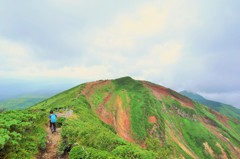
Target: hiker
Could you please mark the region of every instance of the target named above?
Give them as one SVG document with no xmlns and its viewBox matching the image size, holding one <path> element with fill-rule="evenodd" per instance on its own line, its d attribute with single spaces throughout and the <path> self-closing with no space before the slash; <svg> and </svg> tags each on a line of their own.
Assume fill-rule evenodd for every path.
<svg viewBox="0 0 240 159">
<path fill-rule="evenodd" d="M 54 133 L 52 132 L 56 132 L 56 128 L 57 116 L 55 113 L 54 115 L 52 110 L 51 109 L 49 119 L 51 132 Z"/>
</svg>

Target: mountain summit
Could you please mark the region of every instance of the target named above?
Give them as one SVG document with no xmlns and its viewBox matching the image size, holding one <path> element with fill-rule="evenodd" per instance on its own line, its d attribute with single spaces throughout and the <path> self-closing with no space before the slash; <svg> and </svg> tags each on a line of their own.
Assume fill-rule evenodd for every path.
<svg viewBox="0 0 240 159">
<path fill-rule="evenodd" d="M 26 130 L 19 132 L 23 139 L 19 139 L 18 145 L 7 142 L 7 137 L 4 144 L 0 145 L 2 148 L 0 152 L 3 157 L 8 156 L 13 156 L 18 151 L 18 156 L 22 157 L 27 154 L 33 158 L 40 155 L 36 153 L 39 149 L 42 151 L 48 151 L 48 146 L 44 145 L 46 142 L 46 134 L 39 139 L 37 134 L 45 129 L 47 123 L 47 117 L 50 110 L 63 114 L 70 110 L 72 114 L 69 118 L 60 117 L 59 122 L 61 137 L 59 145 L 58 155 L 63 157 L 66 155 L 73 159 L 86 158 L 116 158 L 123 159 L 127 158 L 138 159 L 179 158 L 238 158 L 240 153 L 240 122 L 227 117 L 199 103 L 194 103 L 191 99 L 165 87 L 146 81 L 135 80 L 130 77 L 125 77 L 113 80 L 101 80 L 82 84 L 52 97 L 20 113 L 34 114 L 36 116 L 32 120 L 32 126 L 36 127 L 36 123 L 38 128 L 34 132 L 31 126 Z M 23 141 L 31 143 L 35 141 L 31 149 L 27 151 Z M 16 131 L 7 125 L 5 133 Z M 29 130 L 34 137 L 29 138 Z M 19 112 L 15 111 L 16 121 Z M 0 115 L 2 116 L 6 115 L 7 111 Z M 37 119 L 38 122 L 33 122 Z M 29 115 L 25 117 L 27 119 Z"/>
</svg>

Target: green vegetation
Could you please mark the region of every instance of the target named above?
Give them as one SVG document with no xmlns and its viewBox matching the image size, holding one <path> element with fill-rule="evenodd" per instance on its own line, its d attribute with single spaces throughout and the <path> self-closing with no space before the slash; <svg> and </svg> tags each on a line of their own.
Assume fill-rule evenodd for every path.
<svg viewBox="0 0 240 159">
<path fill-rule="evenodd" d="M 82 84 L 73 88 L 56 95 L 33 106 L 25 110 L 11 111 L 0 111 L 0 158 L 12 159 L 23 158 L 36 158 L 41 151 L 46 149 L 46 135 L 45 128 L 50 110 L 54 110 L 54 112 L 65 112 L 72 109 L 73 114 L 67 118 L 59 117 L 57 126 L 61 128 L 61 142 L 57 153 L 61 155 L 68 153 L 71 159 L 87 158 L 92 159 L 150 159 L 186 158 L 192 158 L 192 155 L 202 158 L 221 158 L 223 154 L 219 145 L 222 147 L 228 158 L 237 158 L 238 156 L 233 154 L 230 146 L 240 147 L 240 121 L 235 119 L 230 119 L 226 124 L 219 121 L 213 111 L 207 107 L 198 103 L 192 108 L 182 106 L 178 99 L 185 100 L 184 97 L 169 89 L 166 90 L 170 92 L 168 97 L 162 97 L 160 101 L 152 94 L 150 89 L 146 88 L 141 81 L 136 81 L 129 77 L 125 77 L 110 81 L 99 81 L 93 84 L 89 90 L 84 90 L 86 84 Z M 106 113 L 106 119 L 110 113 L 115 123 L 118 118 L 118 110 L 121 105 L 121 111 L 127 112 L 131 127 L 129 132 L 133 142 L 129 143 L 117 135 L 119 129 L 114 125 L 108 125 L 101 120 L 97 114 L 100 106 L 104 108 L 109 114 Z M 204 143 L 207 143 L 213 151 L 214 157 L 206 150 Z M 155 121 L 149 122 L 150 116 Z M 231 141 L 225 145 L 224 140 Z M 214 134 L 210 128 L 213 128 Z"/>
<path fill-rule="evenodd" d="M 219 111 L 217 112 L 221 112 L 220 113 L 232 118 L 236 118 L 236 119 L 240 120 L 240 109 L 238 109 L 230 105 L 222 104 L 221 105 L 221 106 L 213 110 Z"/>
<path fill-rule="evenodd" d="M 208 100 L 198 94 L 186 91 L 179 92 L 181 93 L 181 94 L 186 96 L 192 99 L 193 101 L 198 102 L 209 107 L 214 110 L 231 118 L 235 118 L 239 120 L 240 120 L 240 109 L 238 109 L 230 105 L 225 104 L 218 102 L 210 100 Z"/>
<path fill-rule="evenodd" d="M 233 144 L 237 147 L 240 147 L 239 127 L 238 124 L 239 121 L 235 119 L 236 122 L 232 122 L 233 119 L 230 119 L 228 123 L 229 123 L 232 128 L 231 129 L 229 128 L 225 125 L 216 119 L 216 117 L 213 113 L 212 115 L 212 110 L 198 103 L 195 103 L 197 112 L 202 115 L 205 119 L 207 119 L 210 124 L 216 126 L 224 137 L 228 138 L 231 142 Z"/>
<path fill-rule="evenodd" d="M 152 158 L 156 158 L 154 153 L 150 151 L 145 150 L 134 144 L 130 144 L 125 141 L 116 135 L 115 131 L 114 131 L 107 125 L 102 122 L 96 114 L 92 112 L 90 105 L 84 95 L 76 95 L 74 92 L 80 92 L 83 87 L 79 86 L 67 93 L 63 93 L 62 96 L 63 96 L 70 101 L 70 105 L 68 108 L 73 110 L 76 115 L 72 118 L 66 119 L 63 123 L 61 128 L 62 130 L 61 134 L 62 138 L 62 142 L 60 146 L 59 153 L 62 154 L 69 148 L 72 150 L 69 153 L 71 158 L 119 158 L 124 158 L 124 156 L 131 156 L 131 158 L 148 158 L 149 155 Z M 61 101 L 61 95 L 57 95 L 54 99 L 49 99 L 53 102 L 47 101 L 43 102 L 43 103 L 47 102 L 51 105 L 58 105 L 58 102 Z M 37 106 L 31 109 L 35 109 L 39 106 Z"/>
<path fill-rule="evenodd" d="M 42 96 L 37 97 L 39 96 L 33 96 L 35 97 L 28 96 L 30 97 L 21 97 L 12 99 L 4 100 L 0 101 L 0 109 L 12 110 L 17 109 L 24 109 L 34 105 L 35 104 L 40 102 L 44 100 L 45 99 L 47 98 Z"/>
<path fill-rule="evenodd" d="M 195 109 L 192 109 L 181 106 L 179 102 L 169 97 L 163 99 L 163 104 L 167 107 L 166 111 L 162 113 L 165 120 L 171 123 L 172 129 L 179 134 L 180 140 L 183 134 L 184 139 L 182 142 L 189 146 L 196 155 L 201 158 L 213 158 L 210 153 L 205 150 L 204 143 L 206 143 L 210 146 L 214 153 L 214 157 L 221 157 L 222 153 L 221 149 L 216 145 L 217 143 L 221 145 L 228 157 L 231 158 L 229 149 L 226 144 L 211 132 L 201 122 L 196 119 L 196 116 L 203 118 L 209 125 L 216 127 L 221 134 L 230 140 L 232 144 L 236 146 L 236 147 L 240 147 L 239 143 L 240 139 L 236 133 L 240 128 L 232 121 L 229 122 L 233 129 L 227 128 L 224 124 L 217 120 L 215 115 L 209 108 L 198 103 L 195 103 Z M 187 157 L 186 155 L 183 156 Z"/>
<path fill-rule="evenodd" d="M 88 147 L 86 148 L 82 146 L 77 146 L 73 148 L 72 148 L 71 152 L 69 154 L 71 159 L 78 159 L 82 158 L 87 159 L 95 159 L 93 158 L 100 159 L 117 159 L 116 156 L 114 156 L 110 153 L 106 151 L 99 150 L 94 148 L 90 148 Z"/>
<path fill-rule="evenodd" d="M 112 81 L 115 85 L 115 89 L 117 92 L 122 91 L 127 92 L 130 99 L 130 103 L 129 104 L 130 108 L 131 120 L 133 135 L 134 139 L 135 139 L 140 143 L 142 143 L 148 136 L 148 131 L 152 130 L 153 125 L 148 122 L 148 118 L 151 116 L 155 116 L 157 118 L 158 122 L 158 126 L 157 130 L 158 134 L 163 142 L 165 142 L 164 135 L 165 134 L 163 117 L 162 117 L 160 112 L 161 110 L 161 104 L 156 98 L 151 95 L 148 89 L 146 89 L 140 81 L 136 81 L 129 77 L 125 77 Z M 124 98 L 123 99 L 123 101 L 127 101 Z"/>
<path fill-rule="evenodd" d="M 59 154 L 63 154 L 66 150 L 70 149 L 69 153 L 71 158 L 124 158 L 124 156 L 131 156 L 131 158 L 142 158 L 147 159 L 150 155 L 153 159 L 157 156 L 151 151 L 143 149 L 137 145 L 128 143 L 119 137 L 117 135 L 115 131 L 111 126 L 107 125 L 101 121 L 97 115 L 91 110 L 91 107 L 87 100 L 85 96 L 80 94 L 81 90 L 86 86 L 83 84 L 57 95 L 30 108 L 32 110 L 37 110 L 41 109 L 48 113 L 50 109 L 56 110 L 63 109 L 72 109 L 75 115 L 71 118 L 66 119 L 62 121 L 61 131 L 62 141 L 59 150 Z M 107 86 L 100 90 L 96 89 L 98 96 L 103 100 L 106 95 L 106 91 L 112 90 L 113 86 L 111 86 Z M 101 100 L 98 102 L 91 102 L 96 104 L 100 104 Z M 102 92 L 105 96 L 100 96 Z M 91 100 L 95 99 L 90 97 Z M 120 96 L 124 96 L 124 92 L 123 94 Z M 97 97 L 97 95 L 94 96 Z"/>
<path fill-rule="evenodd" d="M 217 138 L 212 134 L 199 122 L 192 122 L 186 119 L 183 119 L 183 126 L 182 128 L 184 137 L 186 141 L 193 151 L 201 158 L 208 158 L 210 157 L 209 154 L 205 153 L 205 149 L 203 143 L 207 142 L 209 146 L 213 149 L 214 153 L 218 155 L 222 153 L 221 152 L 220 148 L 216 146 L 216 143 L 219 142 Z"/>
<path fill-rule="evenodd" d="M 110 93 L 113 89 L 113 85 L 109 84 L 105 85 L 99 88 L 97 87 L 98 88 L 94 88 L 94 94 L 91 95 L 90 100 L 93 105 L 93 106 L 98 107 L 99 105 L 100 104 L 101 104 L 103 100 L 108 94 L 109 91 Z"/>
<path fill-rule="evenodd" d="M 1 135 L 0 142 L 0 158 L 8 158 L 12 159 L 25 158 L 31 158 L 37 155 L 39 149 L 45 149 L 46 147 L 46 134 L 45 130 L 42 125 L 46 122 L 45 121 L 41 119 L 46 115 L 45 113 L 40 111 L 36 113 L 31 111 L 23 110 L 25 111 L 7 111 L 0 114 L 0 137 Z"/>
</svg>

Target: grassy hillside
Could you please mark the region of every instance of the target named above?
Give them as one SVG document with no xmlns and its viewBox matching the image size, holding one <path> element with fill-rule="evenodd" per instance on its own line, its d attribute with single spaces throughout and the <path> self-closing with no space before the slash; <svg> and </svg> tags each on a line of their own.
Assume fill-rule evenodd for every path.
<svg viewBox="0 0 240 159">
<path fill-rule="evenodd" d="M 0 109 L 12 110 L 17 109 L 24 109 L 42 101 L 48 97 L 42 96 L 23 96 L 25 97 L 20 97 L 11 99 L 3 100 L 0 101 Z"/>
<path fill-rule="evenodd" d="M 59 155 L 67 154 L 71 159 L 88 158 L 94 159 L 95 158 L 101 159 L 112 158 L 126 159 L 130 158 L 134 159 L 183 158 L 238 158 L 240 151 L 240 121 L 228 119 L 220 114 L 198 103 L 194 103 L 190 100 L 174 91 L 152 83 L 143 81 L 136 81 L 129 77 L 125 77 L 114 80 L 104 80 L 82 84 L 43 101 L 34 106 L 22 111 L 7 111 L 0 114 L 0 127 L 2 128 L 0 132 L 4 137 L 0 139 L 0 158 L 17 158 L 16 153 L 19 158 L 37 158 L 42 150 L 46 150 L 46 133 L 44 130 L 47 123 L 48 114 L 51 109 L 57 112 L 64 112 L 71 109 L 74 113 L 68 118 L 59 120 L 61 128 L 61 141 L 58 151 Z M 32 146 L 24 146 L 29 143 Z"/>
<path fill-rule="evenodd" d="M 186 91 L 179 92 L 181 93 L 181 94 L 186 96 L 197 102 L 198 102 L 211 108 L 212 109 L 213 109 L 218 112 L 220 112 L 220 113 L 232 118 L 238 118 L 236 119 L 240 120 L 240 109 L 239 109 L 227 104 L 225 104 L 218 102 L 206 99 L 198 94 Z"/>
</svg>

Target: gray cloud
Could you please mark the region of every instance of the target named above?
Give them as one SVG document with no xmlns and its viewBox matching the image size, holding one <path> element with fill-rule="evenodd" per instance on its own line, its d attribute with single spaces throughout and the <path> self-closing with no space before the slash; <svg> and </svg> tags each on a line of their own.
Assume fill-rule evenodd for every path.
<svg viewBox="0 0 240 159">
<path fill-rule="evenodd" d="M 10 1 L 0 2 L 0 40 L 2 44 L 0 50 L 0 77 L 29 78 L 37 79 L 48 78 L 59 78 L 65 75 L 71 79 L 95 80 L 99 78 L 115 78 L 127 75 L 155 82 L 177 90 L 184 89 L 211 94 L 217 94 L 213 98 L 225 100 L 223 94 L 227 96 L 229 104 L 236 103 L 236 97 L 240 89 L 240 71 L 238 66 L 240 62 L 239 46 L 240 36 L 240 22 L 239 11 L 240 1 L 220 1 L 214 0 L 210 2 L 206 0 L 197 2 L 186 0 L 180 2 L 163 0 L 159 1 L 115 1 L 107 0 L 103 1 L 93 0 L 87 1 L 49 0 L 37 1 Z"/>
</svg>

